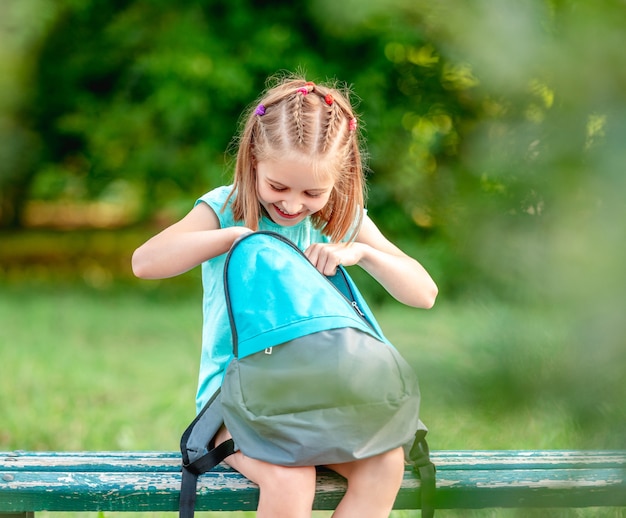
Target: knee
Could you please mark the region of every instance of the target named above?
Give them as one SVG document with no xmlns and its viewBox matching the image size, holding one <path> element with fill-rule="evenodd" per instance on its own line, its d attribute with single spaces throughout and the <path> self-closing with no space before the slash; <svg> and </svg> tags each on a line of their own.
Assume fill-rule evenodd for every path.
<svg viewBox="0 0 626 518">
<path fill-rule="evenodd" d="M 404 452 L 401 447 L 396 449 L 389 451 L 375 457 L 374 461 L 370 467 L 372 469 L 377 473 L 378 479 L 388 481 L 391 486 L 401 485 L 404 474 Z"/>
<path fill-rule="evenodd" d="M 264 470 L 263 476 L 259 481 L 259 485 L 262 491 L 276 493 L 284 498 L 287 495 L 298 495 L 313 498 L 315 492 L 316 476 L 316 472 L 315 467 L 310 466 L 302 467 L 288 467 L 268 464 Z"/>
<path fill-rule="evenodd" d="M 402 448 L 398 448 L 390 451 L 379 456 L 376 467 L 377 471 L 385 476 L 393 478 L 396 477 L 402 478 L 404 473 L 405 465 L 404 452 Z"/>
<path fill-rule="evenodd" d="M 381 489 L 383 485 L 386 488 L 399 488 L 402 482 L 405 467 L 404 454 L 402 448 L 398 448 L 373 457 L 361 462 L 353 471 L 348 478 L 349 483 L 357 484 L 363 487 L 369 487 Z"/>
</svg>

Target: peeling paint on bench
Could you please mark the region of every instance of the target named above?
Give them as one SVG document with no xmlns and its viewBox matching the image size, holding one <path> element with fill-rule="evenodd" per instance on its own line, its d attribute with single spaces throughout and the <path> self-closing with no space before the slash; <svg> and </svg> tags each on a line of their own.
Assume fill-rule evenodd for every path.
<svg viewBox="0 0 626 518">
<path fill-rule="evenodd" d="M 0 452 L 0 512 L 25 517 L 36 511 L 177 511 L 180 485 L 180 454 L 173 452 Z M 432 453 L 432 459 L 437 467 L 437 485 L 436 506 L 440 508 L 541 507 L 626 506 L 626 451 L 586 452 L 572 451 L 441 451 Z M 258 487 L 223 464 L 198 479 L 197 510 L 225 511 L 238 510 L 255 510 L 258 499 Z M 345 481 L 335 473 L 319 470 L 314 508 L 321 510 L 334 509 L 345 491 Z M 420 480 L 407 468 L 395 509 L 419 509 Z"/>
</svg>

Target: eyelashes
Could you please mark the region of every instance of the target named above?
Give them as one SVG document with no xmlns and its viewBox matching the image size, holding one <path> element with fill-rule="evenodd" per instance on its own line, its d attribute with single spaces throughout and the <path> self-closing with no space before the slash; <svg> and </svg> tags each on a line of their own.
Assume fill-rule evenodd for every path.
<svg viewBox="0 0 626 518">
<path fill-rule="evenodd" d="M 276 192 L 284 192 L 288 190 L 288 188 L 286 187 L 279 186 L 268 183 L 268 184 L 271 189 L 272 190 Z M 320 197 L 324 194 L 326 193 L 322 192 L 309 192 L 305 191 L 304 194 L 308 197 L 312 198 L 316 198 Z"/>
</svg>

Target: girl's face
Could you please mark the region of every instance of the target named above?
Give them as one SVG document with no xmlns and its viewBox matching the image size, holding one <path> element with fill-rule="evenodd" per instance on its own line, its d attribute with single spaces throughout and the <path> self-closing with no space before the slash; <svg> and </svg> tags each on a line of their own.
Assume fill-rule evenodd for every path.
<svg viewBox="0 0 626 518">
<path fill-rule="evenodd" d="M 312 165 L 308 161 L 297 158 L 290 158 L 282 160 L 264 160 L 257 163 L 257 192 L 259 201 L 273 221 L 282 226 L 294 226 L 309 216 L 322 209 L 328 201 L 334 185 L 334 179 L 329 176 L 317 176 Z"/>
</svg>

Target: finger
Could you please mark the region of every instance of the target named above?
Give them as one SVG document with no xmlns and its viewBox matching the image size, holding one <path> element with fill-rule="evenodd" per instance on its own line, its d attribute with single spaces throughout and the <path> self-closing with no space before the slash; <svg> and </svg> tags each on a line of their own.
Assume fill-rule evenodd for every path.
<svg viewBox="0 0 626 518">
<path fill-rule="evenodd" d="M 327 260 L 328 256 L 326 248 L 321 246 L 317 246 L 313 249 L 309 258 L 312 263 L 320 272 L 320 273 L 325 274 L 325 269 L 327 264 Z"/>
<path fill-rule="evenodd" d="M 329 276 L 335 275 L 337 267 L 340 262 L 339 258 L 334 255 L 329 253 L 324 256 L 323 264 L 319 265 L 320 270 L 324 275 Z"/>
<path fill-rule="evenodd" d="M 313 244 L 308 247 L 304 253 L 308 260 L 315 266 L 317 266 L 317 262 L 319 257 L 319 247 L 315 244 Z"/>
<path fill-rule="evenodd" d="M 329 276 L 334 276 L 336 273 L 337 269 L 337 265 L 333 265 L 332 263 L 327 263 L 324 270 L 324 275 Z"/>
</svg>

